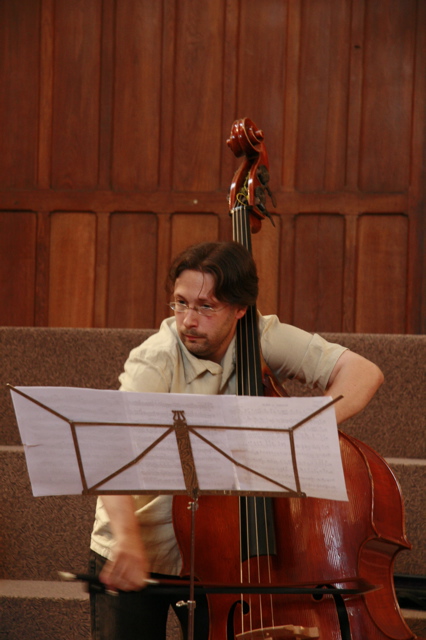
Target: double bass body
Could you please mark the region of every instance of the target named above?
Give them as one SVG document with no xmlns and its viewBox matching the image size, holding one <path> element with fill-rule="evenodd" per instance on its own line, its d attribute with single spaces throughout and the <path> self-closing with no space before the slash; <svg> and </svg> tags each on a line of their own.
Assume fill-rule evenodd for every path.
<svg viewBox="0 0 426 640">
<path fill-rule="evenodd" d="M 404 529 L 404 512 L 399 486 L 392 472 L 384 460 L 366 445 L 340 432 L 340 442 L 349 502 L 342 502 L 310 498 L 277 498 L 273 500 L 277 554 L 269 557 L 250 558 L 240 565 L 239 498 L 232 497 L 203 496 L 199 498 L 196 529 L 195 566 L 196 577 L 201 581 L 226 585 L 235 584 L 249 576 L 252 584 L 257 583 L 286 586 L 308 585 L 319 587 L 326 585 L 349 589 L 364 584 L 377 586 L 377 590 L 342 597 L 343 619 L 347 618 L 349 629 L 342 628 L 342 615 L 332 595 L 257 595 L 213 594 L 209 596 L 210 628 L 209 640 L 232 640 L 243 632 L 248 639 L 252 630 L 292 626 L 318 630 L 318 634 L 304 637 L 317 637 L 321 640 L 407 640 L 415 638 L 401 616 L 393 586 L 393 565 L 396 554 L 402 549 L 410 548 Z M 185 496 L 175 499 L 174 519 L 178 542 L 190 539 L 189 522 L 184 512 Z M 184 554 L 183 573 L 190 573 Z M 294 636 L 275 636 L 271 634 L 257 637 L 298 637 Z"/>
<path fill-rule="evenodd" d="M 340 432 L 339 438 L 349 502 L 309 498 L 274 498 L 272 504 L 275 526 L 275 555 L 259 555 L 246 560 L 241 560 L 240 497 L 201 496 L 198 500 L 195 533 L 195 576 L 201 582 L 226 586 L 245 583 L 287 587 L 358 589 L 359 593 L 347 595 L 293 593 L 255 594 L 216 593 L 208 595 L 210 624 L 209 640 L 258 640 L 265 638 L 318 638 L 322 640 L 408 640 L 416 638 L 402 618 L 393 585 L 393 567 L 396 554 L 401 550 L 411 548 L 405 533 L 403 502 L 398 482 L 385 460 L 365 444 Z M 260 229 L 260 221 L 266 214 L 262 192 L 267 188 L 268 165 L 262 132 L 248 118 L 234 122 L 228 144 L 237 157 L 245 156 L 244 162 L 235 174 L 230 193 L 230 205 L 233 214 L 233 237 L 251 251 L 250 226 L 254 233 Z M 273 382 L 256 394 L 258 381 L 246 380 L 247 391 L 239 386 L 238 393 L 248 395 L 272 395 L 276 393 L 273 378 L 266 377 L 260 362 L 239 364 L 239 350 L 260 361 L 260 356 L 249 349 L 239 349 L 239 341 L 247 339 L 247 344 L 257 344 L 250 332 L 257 331 L 256 310 L 251 308 L 239 323 L 247 322 L 237 335 L 237 372 L 257 371 L 257 379 Z M 174 497 L 173 517 L 176 535 L 183 557 L 182 575 L 189 575 L 189 546 L 191 527 L 185 496 Z"/>
</svg>

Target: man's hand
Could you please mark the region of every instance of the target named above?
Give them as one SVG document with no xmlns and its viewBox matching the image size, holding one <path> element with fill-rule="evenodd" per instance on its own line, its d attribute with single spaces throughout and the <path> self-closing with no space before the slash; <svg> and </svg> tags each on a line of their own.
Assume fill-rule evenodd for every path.
<svg viewBox="0 0 426 640">
<path fill-rule="evenodd" d="M 149 576 L 149 569 L 144 547 L 140 536 L 139 525 L 134 513 L 134 504 L 132 496 L 103 496 L 103 502 L 111 521 L 111 527 L 115 541 L 112 559 L 107 561 L 99 577 L 100 579 L 109 589 L 127 591 L 139 590 L 144 587 Z"/>
</svg>

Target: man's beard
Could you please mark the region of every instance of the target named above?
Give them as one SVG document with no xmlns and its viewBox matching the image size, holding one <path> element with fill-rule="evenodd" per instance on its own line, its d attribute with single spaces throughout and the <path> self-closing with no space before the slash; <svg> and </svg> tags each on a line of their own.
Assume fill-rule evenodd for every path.
<svg viewBox="0 0 426 640">
<path fill-rule="evenodd" d="M 190 353 L 197 357 L 208 358 L 211 352 L 211 348 L 207 338 L 204 334 L 199 334 L 193 331 L 188 331 L 183 335 L 181 336 L 181 340 Z M 198 340 L 196 341 L 192 342 L 189 338 L 192 336 Z"/>
</svg>

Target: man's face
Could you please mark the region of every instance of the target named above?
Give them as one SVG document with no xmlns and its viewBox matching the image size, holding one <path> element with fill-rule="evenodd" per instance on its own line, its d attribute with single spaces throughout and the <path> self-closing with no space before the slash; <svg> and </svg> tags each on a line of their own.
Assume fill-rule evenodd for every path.
<svg viewBox="0 0 426 640">
<path fill-rule="evenodd" d="M 178 334 L 183 343 L 190 352 L 198 357 L 220 363 L 234 335 L 237 322 L 245 313 L 246 309 L 218 301 L 214 292 L 215 283 L 212 275 L 190 270 L 184 270 L 176 280 L 174 290 L 174 301 L 184 303 L 190 307 L 208 305 L 217 310 L 210 316 L 203 316 L 193 309 L 182 312 L 175 312 Z"/>
</svg>

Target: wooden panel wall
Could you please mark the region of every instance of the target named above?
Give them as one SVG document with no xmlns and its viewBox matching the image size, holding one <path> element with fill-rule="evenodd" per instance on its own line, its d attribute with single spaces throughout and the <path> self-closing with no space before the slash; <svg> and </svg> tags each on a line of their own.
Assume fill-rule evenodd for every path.
<svg viewBox="0 0 426 640">
<path fill-rule="evenodd" d="M 425 331 L 425 206 L 426 2 L 419 0 L 122 0 L 1 0 L 0 13 L 0 325 L 157 327 L 167 311 L 163 285 L 171 257 L 192 242 L 231 238 L 231 228 L 227 208 L 227 191 L 237 164 L 225 143 L 234 120 L 248 115 L 264 130 L 277 206 L 273 213 L 275 228 L 267 221 L 252 243 L 261 278 L 260 309 L 309 330 L 401 333 Z"/>
</svg>

